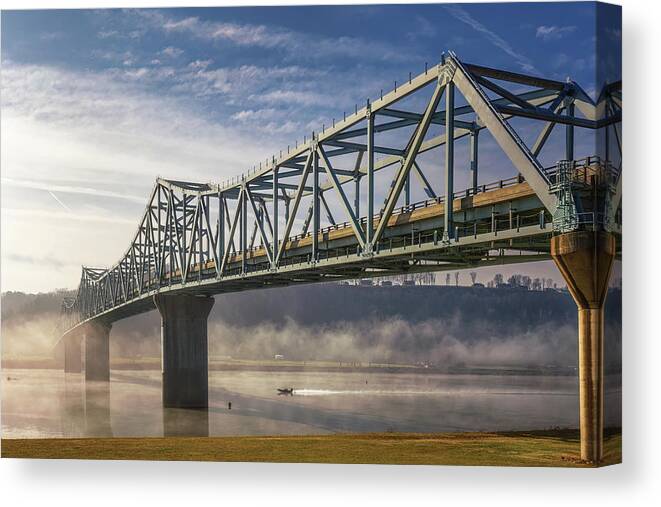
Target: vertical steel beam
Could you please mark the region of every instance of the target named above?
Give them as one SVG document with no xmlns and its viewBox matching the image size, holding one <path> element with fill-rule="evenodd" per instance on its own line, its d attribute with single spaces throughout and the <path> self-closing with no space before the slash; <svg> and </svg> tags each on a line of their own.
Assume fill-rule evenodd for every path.
<svg viewBox="0 0 661 507">
<path fill-rule="evenodd" d="M 411 197 L 410 172 L 406 177 L 404 189 L 405 201 L 405 206 L 409 206 L 411 202 Z"/>
<path fill-rule="evenodd" d="M 566 128 L 566 152 L 565 159 L 570 161 L 574 160 L 574 126 L 567 123 Z M 572 117 L 574 116 L 575 106 L 573 101 L 566 107 L 566 115 Z"/>
<path fill-rule="evenodd" d="M 217 245 L 218 258 L 219 260 L 223 258 L 225 250 L 225 201 L 223 197 L 221 191 L 218 194 L 219 209 L 218 207 L 218 222 Z M 220 275 L 220 265 L 221 264 L 217 263 L 217 274 Z"/>
<path fill-rule="evenodd" d="M 163 252 L 162 243 L 161 220 L 161 187 L 159 183 L 157 183 L 157 204 L 158 208 L 157 213 L 157 225 L 158 229 L 157 234 L 157 254 L 158 263 L 156 267 L 157 273 L 158 287 L 160 288 L 161 281 L 163 272 Z M 114 303 L 114 295 L 113 297 L 113 305 Z"/>
<path fill-rule="evenodd" d="M 472 130 L 470 136 L 470 161 L 471 183 L 471 188 L 474 194 L 477 192 L 478 184 L 478 147 L 479 131 L 476 127 L 476 129 Z"/>
<path fill-rule="evenodd" d="M 185 283 L 188 269 L 188 265 L 186 261 L 188 258 L 188 251 L 186 234 L 187 226 L 187 196 L 185 192 L 183 192 L 182 214 L 182 223 L 183 227 L 182 234 L 183 252 L 180 252 L 180 256 L 183 256 L 180 268 L 182 280 L 183 283 Z M 175 210 L 175 217 L 176 215 L 176 208 Z M 181 250 L 181 244 L 180 247 Z"/>
<path fill-rule="evenodd" d="M 609 126 L 607 126 L 603 128 L 604 134 L 604 155 L 606 163 L 610 162 L 610 149 L 609 142 L 610 144 L 609 130 Z"/>
<path fill-rule="evenodd" d="M 361 179 L 360 175 L 356 175 L 354 181 L 355 185 L 354 198 L 354 205 L 355 213 L 357 217 L 360 217 L 360 185 Z"/>
<path fill-rule="evenodd" d="M 207 195 L 204 199 L 204 216 L 206 220 L 206 227 L 207 225 L 206 233 L 206 240 L 205 247 L 206 245 L 205 254 L 206 258 L 204 259 L 207 261 L 211 260 L 211 256 L 210 252 L 211 248 L 211 229 L 209 219 L 210 210 L 209 203 L 209 196 Z M 201 227 L 204 227 L 203 223 Z"/>
<path fill-rule="evenodd" d="M 318 251 L 319 247 L 318 239 L 320 223 L 320 210 L 319 187 L 319 157 L 317 151 L 313 149 L 312 155 L 313 159 L 312 161 L 313 165 L 313 182 L 312 205 L 312 258 L 313 262 L 317 261 L 319 253 Z M 327 170 L 331 170 L 328 167 Z"/>
<path fill-rule="evenodd" d="M 291 200 L 285 189 L 282 189 L 281 192 L 284 199 L 285 209 L 284 220 L 285 225 L 289 222 L 290 214 L 290 202 Z M 283 239 L 286 240 L 286 234 Z"/>
<path fill-rule="evenodd" d="M 247 242 L 247 237 L 248 233 L 247 228 L 247 198 L 245 185 L 242 191 L 243 197 L 240 201 L 240 211 L 241 215 L 240 220 L 241 220 L 240 235 L 241 265 L 241 269 L 242 275 L 246 273 Z"/>
<path fill-rule="evenodd" d="M 374 233 L 374 225 L 373 221 L 374 211 L 374 130 L 374 115 L 369 111 L 367 118 L 367 213 L 366 244 L 368 245 L 368 249 L 371 249 Z"/>
<path fill-rule="evenodd" d="M 274 165 L 273 174 L 273 185 L 272 190 L 273 206 L 272 211 L 273 215 L 272 226 L 272 253 L 271 257 L 272 261 L 272 269 L 276 269 L 276 260 L 279 244 L 278 230 L 279 218 L 279 198 L 278 191 L 279 167 Z"/>
<path fill-rule="evenodd" d="M 450 81 L 446 87 L 445 99 L 446 113 L 446 135 L 445 158 L 445 200 L 444 223 L 444 240 L 451 240 L 454 236 L 453 212 L 454 176 L 454 84 Z"/>
</svg>

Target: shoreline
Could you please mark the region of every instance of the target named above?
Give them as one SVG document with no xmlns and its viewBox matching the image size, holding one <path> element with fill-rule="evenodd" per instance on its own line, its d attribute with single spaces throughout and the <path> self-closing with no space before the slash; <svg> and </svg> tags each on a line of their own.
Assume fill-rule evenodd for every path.
<svg viewBox="0 0 661 507">
<path fill-rule="evenodd" d="M 577 369 L 569 366 L 548 366 L 542 367 L 466 365 L 459 365 L 442 367 L 431 365 L 427 366 L 414 364 L 395 364 L 356 362 L 252 360 L 218 360 L 210 359 L 208 367 L 210 371 L 310 372 L 351 373 L 402 373 L 425 374 L 492 375 L 523 375 L 577 376 Z M 147 358 L 139 360 L 116 359 L 110 361 L 110 369 L 120 371 L 161 371 L 160 359 L 155 358 Z M 59 370 L 63 368 L 57 361 L 49 359 L 37 360 L 6 359 L 1 362 L 2 369 L 38 369 Z M 604 373 L 609 375 L 621 373 L 618 371 Z"/>
<path fill-rule="evenodd" d="M 306 463 L 445 465 L 480 466 L 591 467 L 596 465 L 580 461 L 579 430 L 571 429 L 533 431 L 448 433 L 373 433 L 289 436 L 171 437 L 64 438 L 44 439 L 1 439 L 0 455 L 3 458 L 147 460 Z M 621 428 L 609 428 L 604 431 L 604 459 L 600 466 L 621 463 Z"/>
</svg>

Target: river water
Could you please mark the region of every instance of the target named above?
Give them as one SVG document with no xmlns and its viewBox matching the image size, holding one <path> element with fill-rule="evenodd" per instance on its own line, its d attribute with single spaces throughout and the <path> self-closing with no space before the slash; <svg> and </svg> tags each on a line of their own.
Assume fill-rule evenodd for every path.
<svg viewBox="0 0 661 507">
<path fill-rule="evenodd" d="M 189 436 L 317 434 L 344 432 L 425 432 L 523 430 L 578 426 L 578 378 L 570 376 L 514 375 L 480 375 L 400 373 L 272 372 L 266 371 L 211 371 L 209 381 L 209 410 L 163 409 L 161 405 L 161 380 L 159 371 L 112 371 L 110 383 L 84 381 L 80 374 L 68 374 L 55 370 L 2 369 L 2 438 L 121 436 Z M 619 377 L 607 377 L 605 426 L 621 426 L 621 393 Z M 292 386 L 295 390 L 293 395 L 278 395 L 277 388 Z"/>
</svg>

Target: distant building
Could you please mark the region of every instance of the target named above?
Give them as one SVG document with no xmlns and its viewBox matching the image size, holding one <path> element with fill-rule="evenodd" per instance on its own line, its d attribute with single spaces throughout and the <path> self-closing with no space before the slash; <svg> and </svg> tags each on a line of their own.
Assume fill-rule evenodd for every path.
<svg viewBox="0 0 661 507">
<path fill-rule="evenodd" d="M 284 359 L 284 355 L 280 354 L 275 354 L 274 359 L 277 360 L 282 360 Z"/>
</svg>

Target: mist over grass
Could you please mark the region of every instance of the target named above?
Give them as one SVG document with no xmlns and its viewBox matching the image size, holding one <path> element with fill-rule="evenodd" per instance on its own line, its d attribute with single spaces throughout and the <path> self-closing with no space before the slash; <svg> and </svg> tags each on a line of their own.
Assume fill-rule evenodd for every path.
<svg viewBox="0 0 661 507">
<path fill-rule="evenodd" d="M 575 366 L 577 359 L 577 320 L 575 304 L 568 294 L 550 291 L 433 286 L 399 287 L 358 287 L 326 284 L 243 292 L 218 296 L 209 319 L 209 351 L 211 356 L 224 356 L 242 359 L 272 359 L 277 353 L 293 360 L 323 360 L 373 362 L 430 363 L 443 366 L 462 365 L 506 366 Z M 58 338 L 54 331 L 62 294 L 29 295 L 18 293 L 7 293 L 2 295 L 2 358 L 48 356 Z M 111 335 L 111 356 L 125 358 L 160 355 L 160 317 L 156 311 L 114 323 Z M 607 369 L 619 371 L 621 363 L 621 290 L 611 290 L 607 299 L 605 352 Z"/>
</svg>

